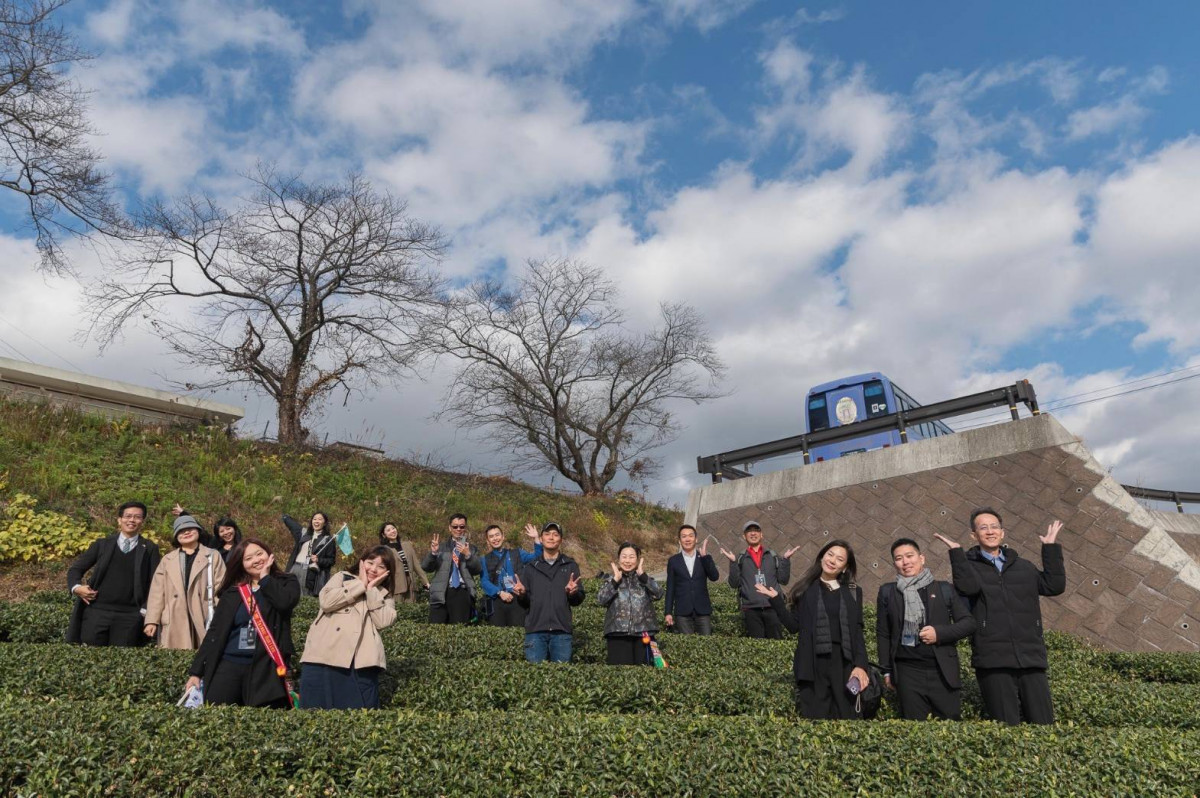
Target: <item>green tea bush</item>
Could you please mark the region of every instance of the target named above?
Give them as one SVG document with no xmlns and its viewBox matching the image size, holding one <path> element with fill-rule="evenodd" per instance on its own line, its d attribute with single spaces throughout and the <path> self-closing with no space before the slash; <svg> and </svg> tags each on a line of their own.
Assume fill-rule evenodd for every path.
<svg viewBox="0 0 1200 798">
<path fill-rule="evenodd" d="M 426 795 L 529 796 L 566 795 L 646 796 L 769 795 L 1038 795 L 1191 796 L 1200 782 L 1200 732 L 1145 728 L 1006 727 L 995 724 L 764 722 L 764 718 L 601 714 L 561 710 L 551 693 L 535 711 L 521 712 L 274 712 L 221 707 L 195 711 L 98 699 L 87 702 L 22 698 L 0 694 L 0 792 L 13 795 L 363 796 Z"/>
</svg>

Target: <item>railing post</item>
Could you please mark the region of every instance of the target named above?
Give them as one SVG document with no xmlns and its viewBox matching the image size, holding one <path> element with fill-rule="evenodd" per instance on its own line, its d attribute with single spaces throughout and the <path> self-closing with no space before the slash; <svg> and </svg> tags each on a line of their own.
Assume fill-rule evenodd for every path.
<svg viewBox="0 0 1200 798">
<path fill-rule="evenodd" d="M 803 456 L 803 461 L 805 465 L 811 464 L 811 458 L 808 445 L 807 434 L 801 434 L 801 448 Z"/>
<path fill-rule="evenodd" d="M 1184 510 L 1181 500 L 1180 500 L 1177 492 L 1172 492 L 1172 497 L 1175 502 L 1177 507 L 1177 511 L 1182 514 Z"/>
<path fill-rule="evenodd" d="M 1005 388 L 1005 393 L 1011 415 L 1012 420 L 1019 420 L 1015 394 L 1011 386 Z"/>
<path fill-rule="evenodd" d="M 908 443 L 908 438 L 905 414 L 903 411 L 897 411 L 897 424 L 901 440 L 901 443 Z"/>
</svg>

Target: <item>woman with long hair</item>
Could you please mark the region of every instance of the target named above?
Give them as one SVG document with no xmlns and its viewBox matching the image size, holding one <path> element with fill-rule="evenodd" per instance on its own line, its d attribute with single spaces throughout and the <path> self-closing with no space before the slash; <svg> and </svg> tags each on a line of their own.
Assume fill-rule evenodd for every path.
<svg viewBox="0 0 1200 798">
<path fill-rule="evenodd" d="M 396 613 L 393 599 L 395 560 L 392 550 L 385 546 L 375 546 L 361 551 L 356 563 L 350 569 L 336 573 L 322 590 L 319 599 L 319 613 L 309 629 L 302 658 L 300 694 L 302 708 L 344 709 L 379 708 L 379 678 L 387 664 L 381 632 L 395 621 Z"/>
<path fill-rule="evenodd" d="M 393 598 L 402 603 L 416 603 L 418 592 L 421 587 L 428 588 L 428 578 L 419 566 L 420 560 L 414 545 L 409 541 L 402 541 L 397 527 L 392 521 L 385 521 L 379 528 L 379 544 L 392 550 L 396 559 L 396 566 L 393 570 L 394 582 Z"/>
<path fill-rule="evenodd" d="M 242 540 L 242 534 L 238 525 L 233 518 L 225 516 L 216 521 L 212 542 L 212 546 L 220 555 L 223 561 L 227 561 L 231 552 Z"/>
<path fill-rule="evenodd" d="M 617 561 L 611 563 L 612 575 L 606 576 L 597 594 L 597 602 L 606 608 L 604 630 L 607 646 L 607 663 L 618 665 L 653 664 L 649 639 L 658 629 L 654 602 L 663 596 L 663 590 L 654 579 L 644 572 L 644 561 L 640 548 L 630 542 L 623 542 L 618 549 Z"/>
<path fill-rule="evenodd" d="M 866 647 L 863 634 L 862 589 L 855 583 L 856 563 L 853 549 L 845 540 L 833 540 L 822 547 L 812 565 L 791 592 L 792 606 L 790 613 L 779 590 L 758 584 L 755 589 L 768 597 L 780 620 L 789 631 L 797 634 L 797 645 L 793 662 L 797 707 L 802 716 L 813 719 L 861 719 L 861 712 L 856 706 L 856 696 L 868 684 Z"/>
<path fill-rule="evenodd" d="M 328 580 L 330 572 L 336 561 L 338 550 L 332 531 L 333 526 L 327 513 L 318 510 L 312 514 L 308 526 L 303 526 L 289 515 L 284 514 L 281 519 L 293 537 L 294 545 L 286 570 L 296 576 L 306 595 L 317 596 Z"/>
<path fill-rule="evenodd" d="M 300 598 L 300 586 L 294 575 L 280 570 L 269 546 L 261 540 L 247 537 L 230 552 L 225 575 L 218 590 L 219 598 L 211 625 L 192 663 L 186 689 L 190 690 L 202 684 L 205 703 L 286 708 L 291 705 L 285 676 L 294 650 L 291 633 L 291 615 Z"/>
</svg>

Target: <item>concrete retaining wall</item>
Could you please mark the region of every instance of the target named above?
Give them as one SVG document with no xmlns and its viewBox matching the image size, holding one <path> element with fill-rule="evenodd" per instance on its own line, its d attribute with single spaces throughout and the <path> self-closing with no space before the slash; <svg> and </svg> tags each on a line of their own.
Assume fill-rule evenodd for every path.
<svg viewBox="0 0 1200 798">
<path fill-rule="evenodd" d="M 967 523 L 972 508 L 992 505 L 1003 514 L 1008 543 L 1024 557 L 1040 562 L 1040 535 L 1055 517 L 1066 524 L 1060 539 L 1066 556 L 1068 587 L 1062 596 L 1042 600 L 1043 616 L 1049 628 L 1075 633 L 1111 649 L 1200 651 L 1200 520 L 1195 516 L 1146 510 L 1113 480 L 1080 442 L 1049 414 L 692 490 L 686 512 L 687 520 L 734 551 L 745 547 L 739 531 L 746 520 L 755 519 L 763 525 L 767 546 L 779 551 L 796 544 L 801 547 L 793 559 L 793 573 L 802 574 L 828 539 L 845 538 L 857 552 L 859 582 L 871 597 L 882 583 L 895 579 L 888 552 L 892 540 L 909 536 L 919 541 L 937 578 L 950 578 L 945 546 L 931 537 L 935 531 L 953 537 L 967 547 L 972 544 Z"/>
</svg>

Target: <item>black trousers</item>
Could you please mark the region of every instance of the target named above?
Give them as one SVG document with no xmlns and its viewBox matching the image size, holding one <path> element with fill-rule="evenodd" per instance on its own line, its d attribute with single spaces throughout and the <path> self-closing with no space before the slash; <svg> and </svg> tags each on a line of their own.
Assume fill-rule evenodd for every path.
<svg viewBox="0 0 1200 798">
<path fill-rule="evenodd" d="M 816 664 L 813 681 L 797 681 L 796 694 L 797 711 L 804 717 L 811 719 L 860 719 L 862 714 L 855 710 L 855 698 L 845 689 L 851 667 L 839 650 L 827 655 L 816 654 Z"/>
<path fill-rule="evenodd" d="M 514 600 L 507 603 L 498 598 L 491 598 L 492 613 L 488 620 L 490 625 L 500 627 L 507 627 L 524 626 L 526 610 Z"/>
<path fill-rule="evenodd" d="M 144 620 L 138 608 L 124 608 L 112 605 L 93 605 L 85 606 L 80 631 L 82 644 L 97 646 L 115 646 L 134 647 L 143 645 L 150 640 L 143 635 Z"/>
<path fill-rule="evenodd" d="M 1022 722 L 1038 724 L 1053 724 L 1054 718 L 1051 697 L 1046 670 L 1038 668 L 976 668 L 976 673 L 986 713 L 989 718 L 1011 725 L 1017 725 Z"/>
<path fill-rule="evenodd" d="M 961 720 L 961 691 L 948 686 L 935 661 L 909 661 L 898 659 L 894 663 L 893 677 L 899 701 L 901 718 L 909 720 L 925 720 L 931 716 L 938 719 Z"/>
<path fill-rule="evenodd" d="M 218 664 L 210 683 L 204 684 L 204 699 L 206 704 L 249 706 L 248 698 L 250 690 L 250 678 L 251 662 L 239 662 L 223 658 Z M 267 703 L 265 707 L 286 709 L 291 706 L 287 697 Z"/>
<path fill-rule="evenodd" d="M 649 665 L 653 663 L 649 658 L 649 648 L 642 640 L 642 635 L 636 636 L 614 636 L 606 637 L 607 647 L 607 665 Z"/>
<path fill-rule="evenodd" d="M 682 634 L 697 634 L 703 636 L 710 636 L 712 632 L 711 615 L 700 615 L 678 616 L 673 617 L 675 631 Z"/>
<path fill-rule="evenodd" d="M 745 635 L 751 638 L 782 639 L 782 628 L 773 608 L 767 607 L 765 608 L 742 608 L 742 613 Z"/>
<path fill-rule="evenodd" d="M 473 608 L 472 596 L 466 587 L 454 588 L 447 587 L 445 595 L 445 603 L 441 605 L 430 605 L 430 623 L 437 624 L 466 624 L 470 622 Z"/>
</svg>

